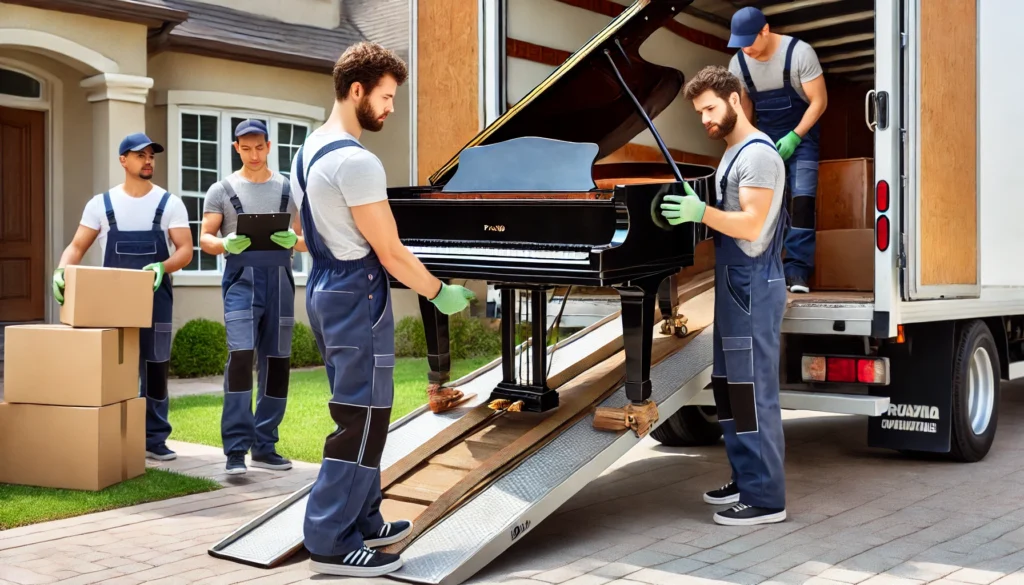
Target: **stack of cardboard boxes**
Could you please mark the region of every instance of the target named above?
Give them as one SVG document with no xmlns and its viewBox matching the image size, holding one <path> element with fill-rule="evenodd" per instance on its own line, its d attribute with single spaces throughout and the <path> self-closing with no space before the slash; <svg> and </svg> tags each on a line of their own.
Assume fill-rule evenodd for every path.
<svg viewBox="0 0 1024 585">
<path fill-rule="evenodd" d="M 812 290 L 835 291 L 872 291 L 874 282 L 874 227 L 873 158 L 855 158 L 853 159 L 827 160 L 819 162 L 818 186 L 816 208 L 816 245 L 814 278 L 811 284 Z"/>
<path fill-rule="evenodd" d="M 61 325 L 38 324 L 6 327 L 4 400 L 0 405 L 0 483 L 97 491 L 145 473 L 145 398 L 139 397 L 139 329 L 151 327 L 154 272 L 73 266 L 65 270 L 65 301 L 60 312 Z"/>
</svg>

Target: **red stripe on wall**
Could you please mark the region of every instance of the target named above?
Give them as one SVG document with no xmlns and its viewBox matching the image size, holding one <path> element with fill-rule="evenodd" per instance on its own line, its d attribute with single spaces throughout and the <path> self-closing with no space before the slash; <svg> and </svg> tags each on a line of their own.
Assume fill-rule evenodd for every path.
<svg viewBox="0 0 1024 585">
<path fill-rule="evenodd" d="M 726 40 L 687 26 L 675 20 L 670 20 L 665 28 L 685 39 L 696 44 L 731 55 L 736 51 L 728 48 Z M 627 7 L 608 0 L 555 0 L 562 3 L 611 17 L 617 16 Z"/>
<path fill-rule="evenodd" d="M 525 41 L 510 38 L 506 38 L 506 49 L 507 57 L 513 57 L 554 66 L 560 66 L 571 54 L 570 52 L 539 45 Z"/>
</svg>

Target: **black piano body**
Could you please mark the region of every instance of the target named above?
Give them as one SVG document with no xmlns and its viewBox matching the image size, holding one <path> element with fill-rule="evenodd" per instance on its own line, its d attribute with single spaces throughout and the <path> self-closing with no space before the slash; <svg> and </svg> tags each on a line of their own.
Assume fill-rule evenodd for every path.
<svg viewBox="0 0 1024 585">
<path fill-rule="evenodd" d="M 501 290 L 503 379 L 490 398 L 523 402 L 522 410 L 544 411 L 558 406 L 558 393 L 547 387 L 547 341 L 546 290 L 558 286 L 612 287 L 619 292 L 626 359 L 626 395 L 636 404 L 646 401 L 651 394 L 650 369 L 655 303 L 660 299 L 662 316 L 671 322 L 676 317 L 674 275 L 694 262 L 695 246 L 709 235 L 701 224 L 669 225 L 659 214 L 664 195 L 684 193 L 683 180 L 706 202 L 714 198 L 714 167 L 674 162 L 651 120 L 675 99 L 684 81 L 681 71 L 645 62 L 638 53 L 643 41 L 691 1 L 638 0 L 519 102 L 480 133 L 431 177 L 427 186 L 389 188 L 388 195 L 401 241 L 441 280 L 470 279 L 487 281 Z M 448 321 L 425 298 L 419 300 L 428 347 L 429 383 L 441 385 L 449 380 Z M 665 157 L 665 162 L 595 164 L 648 128 Z M 531 348 L 516 347 L 514 290 L 530 290 L 532 331 Z M 525 380 L 515 368 L 518 350 L 530 352 Z"/>
</svg>

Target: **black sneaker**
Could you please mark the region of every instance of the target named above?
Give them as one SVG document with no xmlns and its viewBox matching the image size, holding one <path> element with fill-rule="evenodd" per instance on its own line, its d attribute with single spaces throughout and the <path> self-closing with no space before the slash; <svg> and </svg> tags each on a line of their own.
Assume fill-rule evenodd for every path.
<svg viewBox="0 0 1024 585">
<path fill-rule="evenodd" d="M 318 573 L 338 576 L 367 577 L 381 576 L 398 570 L 403 564 L 400 556 L 370 549 L 365 546 L 361 548 L 343 555 L 329 556 L 310 554 L 310 570 Z"/>
<path fill-rule="evenodd" d="M 404 520 L 392 522 L 386 522 L 376 534 L 369 538 L 364 537 L 364 545 L 367 547 L 376 547 L 388 545 L 398 542 L 410 534 L 413 526 L 411 521 Z"/>
<path fill-rule="evenodd" d="M 231 475 L 244 474 L 248 471 L 245 462 L 245 453 L 232 453 L 228 455 L 226 467 L 226 473 Z"/>
<path fill-rule="evenodd" d="M 740 495 L 738 487 L 734 481 L 718 489 L 707 492 L 703 495 L 704 501 L 709 504 L 717 505 L 738 503 Z"/>
<path fill-rule="evenodd" d="M 765 524 L 783 522 L 786 518 L 786 513 L 785 509 L 774 509 L 754 507 L 743 503 L 739 503 L 727 510 L 716 513 L 713 518 L 716 523 L 721 525 L 742 526 Z"/>
<path fill-rule="evenodd" d="M 805 294 L 810 292 L 809 287 L 805 278 L 798 276 L 787 276 L 786 279 L 787 287 L 790 292 L 797 293 L 801 293 Z"/>
<path fill-rule="evenodd" d="M 166 447 L 166 445 L 159 445 L 146 450 L 146 457 L 150 459 L 161 461 L 167 461 L 176 459 L 177 455 L 175 452 Z"/>
<path fill-rule="evenodd" d="M 292 468 L 292 462 L 282 457 L 275 452 L 271 452 L 270 454 L 263 456 L 251 456 L 251 466 L 258 468 L 262 468 L 274 470 L 287 470 Z"/>
</svg>

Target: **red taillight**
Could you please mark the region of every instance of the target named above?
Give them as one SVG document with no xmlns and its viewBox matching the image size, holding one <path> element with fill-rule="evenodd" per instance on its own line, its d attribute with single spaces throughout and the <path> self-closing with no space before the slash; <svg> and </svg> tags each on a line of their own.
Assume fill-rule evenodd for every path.
<svg viewBox="0 0 1024 585">
<path fill-rule="evenodd" d="M 889 229 L 889 220 L 887 216 L 880 216 L 877 221 L 876 228 L 876 241 L 877 249 L 882 252 L 886 251 L 889 245 L 890 238 Z"/>
<path fill-rule="evenodd" d="M 876 186 L 876 209 L 880 212 L 884 212 L 888 211 L 889 205 L 889 187 L 886 181 L 883 180 L 878 182 Z"/>
<path fill-rule="evenodd" d="M 856 360 L 852 358 L 834 358 L 827 358 L 826 380 L 830 382 L 846 382 L 851 383 L 856 382 L 857 378 L 856 369 Z"/>
<path fill-rule="evenodd" d="M 888 358 L 868 357 L 850 357 L 803 355 L 802 360 L 802 378 L 804 382 L 855 383 L 877 385 L 884 385 L 889 383 L 888 367 Z"/>
</svg>

